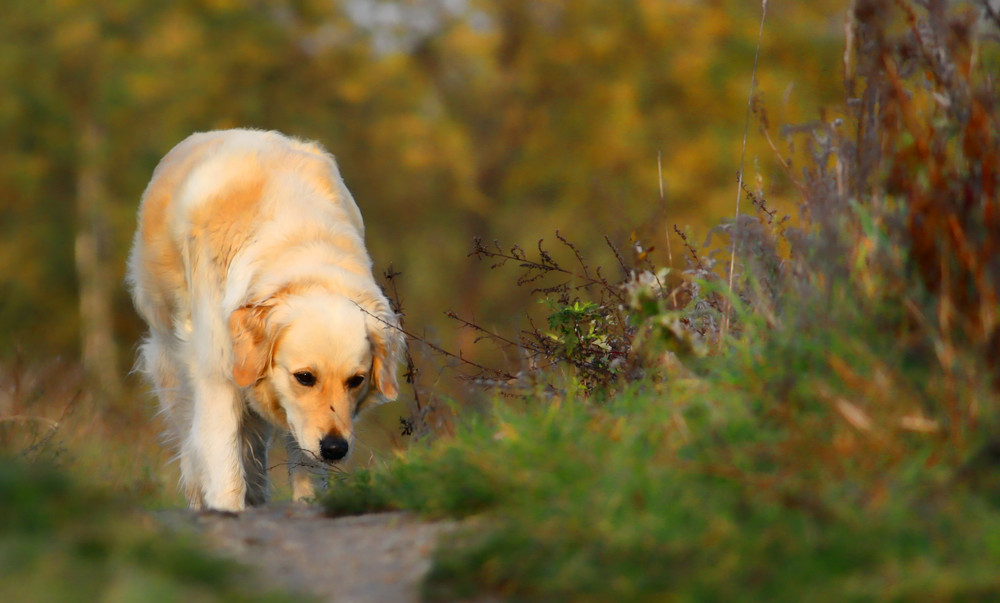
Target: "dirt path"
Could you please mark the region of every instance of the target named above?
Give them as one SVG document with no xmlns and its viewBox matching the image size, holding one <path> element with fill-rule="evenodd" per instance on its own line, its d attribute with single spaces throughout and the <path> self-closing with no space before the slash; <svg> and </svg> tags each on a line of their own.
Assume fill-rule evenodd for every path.
<svg viewBox="0 0 1000 603">
<path fill-rule="evenodd" d="M 319 508 L 291 505 L 250 510 L 239 514 L 194 513 L 185 511 L 167 512 L 159 516 L 167 525 L 194 527 L 205 535 L 209 543 L 221 553 L 256 569 L 262 584 L 315 596 L 321 600 L 342 603 L 390 602 L 413 603 L 419 601 L 419 583 L 430 567 L 430 556 L 438 538 L 452 528 L 452 523 L 425 523 L 406 513 L 388 513 L 331 519 L 324 517 Z"/>
</svg>

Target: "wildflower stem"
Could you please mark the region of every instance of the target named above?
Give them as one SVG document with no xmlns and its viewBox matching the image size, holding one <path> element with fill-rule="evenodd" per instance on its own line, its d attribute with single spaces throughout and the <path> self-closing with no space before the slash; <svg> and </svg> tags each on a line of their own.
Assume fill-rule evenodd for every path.
<svg viewBox="0 0 1000 603">
<path fill-rule="evenodd" d="M 735 270 L 736 239 L 740 212 L 740 203 L 742 195 L 746 147 L 756 79 L 756 74 L 766 15 L 767 0 L 762 0 L 761 4 L 762 10 L 759 31 L 752 71 L 751 81 L 745 118 L 745 127 L 743 136 L 737 189 L 736 194 L 736 206 L 733 230 L 731 237 L 732 247 L 729 271 L 728 286 L 731 293 L 733 289 L 733 282 Z M 724 339 L 728 333 L 730 318 L 731 303 L 727 297 L 720 338 Z"/>
</svg>

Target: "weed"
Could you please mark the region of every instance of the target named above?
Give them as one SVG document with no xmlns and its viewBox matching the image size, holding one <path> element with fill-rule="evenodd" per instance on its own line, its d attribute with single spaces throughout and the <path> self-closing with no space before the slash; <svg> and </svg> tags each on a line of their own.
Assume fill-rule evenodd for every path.
<svg viewBox="0 0 1000 603">
<path fill-rule="evenodd" d="M 68 363 L 56 360 L 48 363 L 29 366 L 18 355 L 10 364 L 0 367 L 0 453 L 31 462 L 46 460 L 54 461 L 65 452 L 57 437 L 63 424 L 80 406 L 83 397 L 82 376 L 78 368 Z M 53 374 L 61 375 L 60 379 L 52 380 L 47 377 Z"/>
</svg>

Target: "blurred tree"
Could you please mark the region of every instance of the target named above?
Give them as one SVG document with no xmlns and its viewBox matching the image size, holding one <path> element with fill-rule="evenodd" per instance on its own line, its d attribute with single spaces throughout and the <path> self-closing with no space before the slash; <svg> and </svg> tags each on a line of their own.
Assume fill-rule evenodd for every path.
<svg viewBox="0 0 1000 603">
<path fill-rule="evenodd" d="M 113 331 L 129 346 L 141 329 L 120 283 L 138 198 L 160 156 L 192 131 L 238 126 L 272 128 L 321 141 L 336 155 L 367 220 L 370 247 L 380 267 L 391 262 L 404 272 L 402 283 L 409 325 L 444 325 L 443 309 L 476 314 L 485 324 L 508 323 L 520 299 L 507 278 L 485 279 L 483 269 L 466 259 L 473 235 L 528 247 L 559 229 L 598 261 L 607 260 L 604 233 L 623 243 L 636 225 L 647 244 L 663 249 L 666 226 L 710 223 L 730 212 L 760 6 L 736 0 L 701 2 L 649 0 L 562 0 L 491 2 L 478 0 L 263 0 L 249 4 L 222 0 L 11 0 L 0 23 L 0 77 L 7 83 L 0 104 L 0 331 L 0 353 L 9 354 L 18 344 L 30 355 L 61 353 L 111 356 L 85 335 Z M 838 64 L 844 6 L 833 0 L 771 5 L 762 54 L 760 89 L 776 121 L 802 121 L 798 107 L 814 108 L 835 97 L 839 82 L 827 67 Z M 751 141 L 749 170 L 763 174 L 772 202 L 782 197 L 788 184 L 763 144 Z M 662 152 L 667 203 L 658 201 L 657 155 Z M 91 306 L 87 290 L 101 301 Z"/>
<path fill-rule="evenodd" d="M 111 302 L 116 285 L 110 263 L 117 260 L 110 248 L 104 177 L 104 129 L 99 116 L 102 71 L 111 51 L 103 42 L 100 24 L 87 9 L 70 2 L 19 3 L 11 19 L 5 19 L 8 63 L 20 68 L 22 76 L 12 88 L 14 112 L 36 110 L 62 123 L 57 135 L 63 138 L 56 148 L 28 148 L 20 154 L 17 141 L 37 141 L 45 133 L 22 130 L 9 138 L 14 142 L 6 151 L 14 155 L 11 167 L 17 169 L 26 163 L 50 171 L 58 170 L 76 177 L 61 186 L 63 195 L 75 197 L 77 231 L 72 235 L 64 230 L 56 235 L 68 243 L 72 241 L 78 288 L 82 357 L 88 377 L 100 394 L 113 398 L 120 392 L 115 341 L 113 332 Z M 46 227 L 45 212 L 35 216 L 33 223 L 39 231 Z M 47 262 L 52 251 L 23 259 L 29 261 Z M 15 120 L 10 126 L 45 127 L 32 121 Z M 54 16 L 59 27 L 45 27 L 44 23 Z M 34 205 L 26 198 L 21 206 L 29 210 Z"/>
<path fill-rule="evenodd" d="M 407 8 L 416 5 L 434 7 L 436 27 L 412 32 L 390 58 L 411 101 L 399 120 L 383 115 L 363 127 L 378 140 L 372 154 L 346 173 L 355 179 L 391 164 L 400 186 L 419 181 L 426 191 L 412 220 L 401 222 L 395 246 L 387 252 L 408 275 L 441 274 L 441 266 L 452 266 L 454 287 L 443 286 L 437 278 L 416 284 L 416 307 L 478 312 L 489 321 L 510 321 L 506 315 L 520 298 L 508 279 L 496 278 L 485 284 L 483 266 L 456 263 L 474 236 L 530 247 L 541 238 L 553 239 L 556 228 L 581 245 L 588 257 L 613 265 L 603 234 L 624 245 L 630 228 L 638 228 L 646 244 L 665 249 L 664 235 L 672 224 L 711 223 L 732 211 L 732 198 L 760 6 L 736 1 L 693 2 L 566 0 L 453 3 L 416 0 L 372 3 Z M 763 52 L 767 75 L 760 84 L 765 95 L 784 92 L 777 116 L 794 121 L 803 119 L 791 99 L 793 82 L 802 90 L 808 107 L 836 97 L 838 82 L 817 66 L 835 64 L 843 15 L 829 9 L 838 3 L 826 1 L 807 6 L 773 7 Z M 751 169 L 766 176 L 779 199 L 789 184 L 770 151 L 759 140 L 750 147 Z M 395 206 L 412 206 L 413 191 L 395 191 L 387 178 L 363 179 L 360 199 L 401 199 Z M 662 151 L 667 203 L 659 202 L 657 154 Z M 405 254 L 400 249 L 421 249 L 419 254 Z"/>
<path fill-rule="evenodd" d="M 263 122 L 267 107 L 260 94 L 233 91 L 267 91 L 263 80 L 294 61 L 274 51 L 286 37 L 276 19 L 263 10 L 213 2 L 39 0 L 35 2 L 16 2 L 0 25 L 5 80 L 13 83 L 0 114 L 0 125 L 9 144 L 3 150 L 3 179 L 10 194 L 3 201 L 5 241 L 13 241 L 4 251 L 4 288 L 9 290 L 1 316 L 10 335 L 26 347 L 66 349 L 71 325 L 78 325 L 81 358 L 93 390 L 112 400 L 120 393 L 121 375 L 117 359 L 115 308 L 126 305 L 121 286 L 124 258 L 138 195 L 155 159 L 191 131 L 225 124 Z M 76 294 L 72 294 L 73 273 L 68 266 L 75 267 Z M 19 257 L 18 251 L 30 248 L 35 252 Z M 69 309 L 76 298 L 78 311 Z"/>
</svg>

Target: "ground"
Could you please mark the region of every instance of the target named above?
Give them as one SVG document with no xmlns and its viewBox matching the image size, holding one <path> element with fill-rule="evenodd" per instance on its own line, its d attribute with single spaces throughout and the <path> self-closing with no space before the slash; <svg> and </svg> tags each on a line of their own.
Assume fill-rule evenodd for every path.
<svg viewBox="0 0 1000 603">
<path fill-rule="evenodd" d="M 386 513 L 338 518 L 326 518 L 320 508 L 290 504 L 250 510 L 239 514 L 180 511 L 161 512 L 160 519 L 169 525 L 180 528 L 194 528 L 203 533 L 207 542 L 225 556 L 233 558 L 253 568 L 263 587 L 276 587 L 340 603 L 391 602 L 418 602 L 420 581 L 430 567 L 430 556 L 438 538 L 451 529 L 453 524 L 424 522 L 407 513 Z"/>
</svg>

